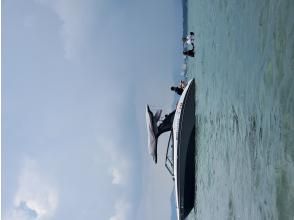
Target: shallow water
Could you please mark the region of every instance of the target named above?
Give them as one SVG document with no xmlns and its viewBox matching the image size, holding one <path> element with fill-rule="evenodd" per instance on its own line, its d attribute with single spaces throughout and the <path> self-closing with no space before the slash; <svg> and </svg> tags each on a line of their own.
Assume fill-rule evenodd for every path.
<svg viewBox="0 0 294 220">
<path fill-rule="evenodd" d="M 196 113 L 197 133 L 196 137 L 197 157 L 196 181 L 197 185 L 195 209 L 188 219 L 294 219 L 294 44 L 294 1 L 252 1 L 238 1 L 228 0 L 224 1 L 190 0 L 188 4 L 188 31 L 194 31 L 196 35 L 196 58 L 189 58 L 188 65 L 188 78 L 194 77 L 196 81 Z"/>
</svg>

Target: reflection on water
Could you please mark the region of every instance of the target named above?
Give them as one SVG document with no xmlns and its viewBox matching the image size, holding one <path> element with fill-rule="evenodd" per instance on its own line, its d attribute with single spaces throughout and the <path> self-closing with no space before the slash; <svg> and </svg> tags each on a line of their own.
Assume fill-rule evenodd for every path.
<svg viewBox="0 0 294 220">
<path fill-rule="evenodd" d="M 195 59 L 189 59 L 188 66 L 188 76 L 196 78 L 196 113 L 197 133 L 196 137 L 197 155 L 196 160 L 197 164 L 196 179 L 197 186 L 195 208 L 189 219 L 293 219 L 294 213 L 294 74 L 294 1 L 235 1 L 231 0 L 219 1 L 194 0 L 188 2 L 188 29 L 196 33 L 196 51 L 197 55 Z"/>
</svg>

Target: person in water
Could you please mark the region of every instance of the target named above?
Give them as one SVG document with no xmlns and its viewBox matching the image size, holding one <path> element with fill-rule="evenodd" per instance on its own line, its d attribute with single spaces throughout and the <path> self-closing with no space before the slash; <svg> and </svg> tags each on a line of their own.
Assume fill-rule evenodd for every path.
<svg viewBox="0 0 294 220">
<path fill-rule="evenodd" d="M 171 90 L 175 92 L 179 95 L 181 95 L 183 92 L 186 85 L 186 82 L 182 80 L 181 79 L 180 85 L 176 87 L 172 86 L 171 89 Z"/>
<path fill-rule="evenodd" d="M 183 38 L 183 40 L 184 44 L 191 45 L 192 45 L 192 49 L 190 50 L 183 51 L 183 55 L 193 57 L 195 56 L 194 47 L 194 32 L 190 32 L 190 34 L 186 37 Z"/>
<path fill-rule="evenodd" d="M 190 32 L 190 34 L 185 37 L 182 38 L 184 44 L 191 45 L 193 46 L 194 44 L 194 40 L 195 36 L 194 38 L 194 32 Z"/>
<path fill-rule="evenodd" d="M 195 55 L 194 48 L 194 44 L 192 44 L 193 48 L 191 50 L 183 51 L 183 55 L 190 56 L 190 57 L 194 57 Z"/>
</svg>

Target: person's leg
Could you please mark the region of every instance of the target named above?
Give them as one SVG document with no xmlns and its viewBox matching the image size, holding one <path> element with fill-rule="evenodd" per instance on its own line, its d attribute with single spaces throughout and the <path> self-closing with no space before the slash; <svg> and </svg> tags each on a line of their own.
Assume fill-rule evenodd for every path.
<svg viewBox="0 0 294 220">
<path fill-rule="evenodd" d="M 194 51 L 192 50 L 187 50 L 189 51 L 184 51 L 183 53 L 184 55 L 194 57 Z"/>
<path fill-rule="evenodd" d="M 194 57 L 194 50 L 191 50 L 187 51 L 189 55 L 189 56 Z"/>
</svg>

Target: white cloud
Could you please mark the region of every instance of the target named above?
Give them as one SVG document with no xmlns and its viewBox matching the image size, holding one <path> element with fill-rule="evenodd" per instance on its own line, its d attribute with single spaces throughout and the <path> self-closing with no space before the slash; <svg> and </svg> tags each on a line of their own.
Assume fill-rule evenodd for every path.
<svg viewBox="0 0 294 220">
<path fill-rule="evenodd" d="M 117 168 L 112 168 L 111 170 L 111 174 L 113 178 L 112 180 L 112 184 L 123 184 L 125 180 L 124 181 L 124 177 L 121 171 Z"/>
<path fill-rule="evenodd" d="M 129 162 L 125 159 L 121 158 L 117 158 L 117 159 L 112 161 L 112 163 L 115 163 L 115 166 L 110 168 L 109 170 L 112 177 L 112 184 L 120 185 L 124 185 L 127 183 L 129 176 L 130 170 L 130 166 Z"/>
<path fill-rule="evenodd" d="M 69 60 L 77 56 L 81 48 L 83 43 L 86 39 L 86 37 L 89 33 L 90 28 L 89 27 L 92 22 L 94 14 L 94 8 L 96 8 L 96 13 L 97 11 L 96 5 L 97 1 L 87 0 L 88 1 L 82 0 L 35 0 L 36 2 L 41 4 L 47 7 L 55 13 L 58 17 L 62 23 L 60 30 L 60 34 L 62 38 L 64 46 L 65 58 L 69 59 Z"/>
<path fill-rule="evenodd" d="M 18 185 L 18 189 L 14 198 L 14 205 L 13 209 L 9 212 L 9 220 L 29 220 L 34 219 L 41 220 L 45 220 L 53 216 L 57 207 L 58 203 L 58 194 L 56 190 L 48 181 L 44 176 L 40 170 L 36 162 L 27 158 L 24 162 L 19 179 Z"/>
<path fill-rule="evenodd" d="M 65 58 L 70 59 L 74 57 L 79 49 L 84 33 L 85 35 L 85 30 L 83 24 L 87 24 L 86 14 L 87 12 L 82 10 L 83 8 L 84 1 L 73 1 L 64 0 L 60 1 L 57 1 L 53 7 L 53 9 L 59 17 L 63 23 L 61 31 L 61 36 L 63 37 L 65 53 Z"/>
<path fill-rule="evenodd" d="M 115 206 L 115 213 L 111 218 L 110 216 L 110 220 L 124 220 L 129 219 L 128 216 L 129 218 L 131 208 L 131 204 L 125 200 L 123 199 L 119 199 L 121 200 L 116 201 Z"/>
<path fill-rule="evenodd" d="M 131 172 L 132 167 L 131 160 L 123 153 L 125 152 L 121 152 L 119 146 L 118 146 L 112 141 L 101 138 L 99 141 L 99 145 L 102 149 L 104 152 L 106 156 L 105 157 L 110 159 L 107 162 L 108 169 L 108 173 L 112 178 L 112 184 L 117 185 L 126 185 L 129 183 Z"/>
</svg>

